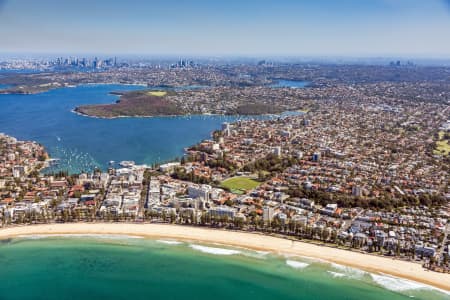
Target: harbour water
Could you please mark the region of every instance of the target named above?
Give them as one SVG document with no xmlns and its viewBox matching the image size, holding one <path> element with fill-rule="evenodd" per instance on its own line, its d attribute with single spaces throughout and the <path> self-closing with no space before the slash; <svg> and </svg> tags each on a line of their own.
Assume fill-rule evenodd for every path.
<svg viewBox="0 0 450 300">
<path fill-rule="evenodd" d="M 119 97 L 108 93 L 115 91 L 122 91 L 143 89 L 143 86 L 121 85 L 84 85 L 73 88 L 65 88 L 52 90 L 44 93 L 31 95 L 0 95 L 0 131 L 22 140 L 32 140 L 43 144 L 52 157 L 60 159 L 60 163 L 52 171 L 67 170 L 72 173 L 91 170 L 95 167 L 106 168 L 110 161 L 132 160 L 140 164 L 149 164 L 171 160 L 182 156 L 184 148 L 210 137 L 213 130 L 220 128 L 223 122 L 232 122 L 245 117 L 237 116 L 193 116 L 171 117 L 103 119 L 81 116 L 71 112 L 75 107 L 84 104 L 114 103 Z"/>
<path fill-rule="evenodd" d="M 276 83 L 271 86 L 271 87 L 276 88 L 306 88 L 311 83 L 307 81 L 294 80 L 290 80 L 280 79 L 281 80 L 277 80 Z"/>
<path fill-rule="evenodd" d="M 397 300 L 411 298 L 429 300 L 449 299 L 449 295 L 417 283 L 381 275 L 376 275 L 341 266 L 299 257 L 286 257 L 219 245 L 207 245 L 194 242 L 181 242 L 170 240 L 151 240 L 120 236 L 61 236 L 57 237 L 33 236 L 4 241 L 0 243 L 0 279 L 0 298 L 5 300 L 20 299 L 162 299 L 276 299 L 280 300 L 289 299 L 384 299 Z"/>
<path fill-rule="evenodd" d="M 43 144 L 52 157 L 59 159 L 59 164 L 46 171 L 57 171 L 61 170 L 76 173 L 83 171 L 90 171 L 95 167 L 105 169 L 110 161 L 132 160 L 140 164 L 150 164 L 165 162 L 182 156 L 185 148 L 209 137 L 213 131 L 220 128 L 222 123 L 256 117 L 206 115 L 171 117 L 135 118 L 99 119 L 79 115 L 72 112 L 75 107 L 85 104 L 95 104 L 114 103 L 119 97 L 109 93 L 113 91 L 126 91 L 143 89 L 148 87 L 132 85 L 99 85 L 84 85 L 71 88 L 61 88 L 38 94 L 28 95 L 0 95 L 0 131 L 22 140 L 32 140 Z M 278 86 L 304 87 L 307 82 L 280 80 Z M 180 89 L 197 89 L 201 86 L 188 86 Z M 268 118 L 271 116 L 260 116 L 256 118 Z"/>
</svg>

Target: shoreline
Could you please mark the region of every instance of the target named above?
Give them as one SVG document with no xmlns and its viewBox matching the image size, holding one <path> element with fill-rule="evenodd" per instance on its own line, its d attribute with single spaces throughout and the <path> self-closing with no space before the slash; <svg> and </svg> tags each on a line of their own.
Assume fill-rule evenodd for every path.
<svg viewBox="0 0 450 300">
<path fill-rule="evenodd" d="M 387 275 L 410 280 L 450 292 L 450 274 L 439 273 L 426 270 L 420 264 L 377 256 L 311 244 L 299 241 L 292 241 L 287 239 L 255 233 L 251 233 L 187 226 L 163 224 L 102 223 L 64 223 L 58 224 L 32 225 L 0 229 L 0 239 L 4 239 L 27 235 L 55 235 L 86 234 L 138 236 L 152 239 L 163 238 L 168 238 L 183 241 L 194 241 L 212 244 L 212 243 L 245 248 L 260 251 L 267 251 L 277 254 L 295 255 L 301 257 L 308 257 L 355 268 L 377 274 Z"/>
<path fill-rule="evenodd" d="M 7 95 L 35 95 L 45 93 L 55 89 L 72 88 L 81 87 L 79 86 L 102 85 L 116 85 L 135 86 L 148 87 L 148 85 L 144 83 L 140 84 L 124 83 L 118 83 L 113 82 L 109 83 L 78 83 L 66 85 L 59 86 L 44 90 L 35 92 L 23 92 L 11 91 L 7 89 L 3 88 L 0 88 L 0 94 Z"/>
<path fill-rule="evenodd" d="M 195 116 L 191 114 L 170 115 L 122 115 L 111 117 L 107 117 L 91 115 L 84 113 L 80 112 L 75 109 L 79 108 L 77 107 L 73 109 L 72 108 L 71 112 L 80 116 L 90 118 L 101 119 L 110 120 L 124 118 L 149 118 L 166 117 L 170 117 L 171 118 L 176 117 L 191 116 Z M 206 114 L 202 114 L 198 115 L 201 116 L 206 115 Z M 207 114 L 209 115 L 214 115 L 212 114 Z"/>
<path fill-rule="evenodd" d="M 280 116 L 284 113 L 289 112 L 294 112 L 305 113 L 305 112 L 297 110 L 288 111 L 277 114 L 267 114 L 245 115 L 240 115 L 230 114 L 232 115 L 224 114 L 205 113 L 201 114 L 189 114 L 167 115 L 122 115 L 111 117 L 107 117 L 91 115 L 77 111 L 76 108 L 72 109 L 71 112 L 80 116 L 90 118 L 98 119 L 111 120 L 123 118 L 174 118 L 181 117 L 204 116 L 211 116 L 228 117 L 226 116 L 236 117 L 240 116 L 249 117 L 256 116 L 254 117 L 267 116 Z"/>
<path fill-rule="evenodd" d="M 240 116 L 252 118 L 250 117 L 262 117 L 279 116 L 281 117 L 283 113 L 294 113 L 305 114 L 309 112 L 308 110 L 291 110 L 282 112 L 278 114 L 258 114 L 252 115 L 226 114 L 205 113 L 201 114 L 189 114 L 167 115 L 122 115 L 111 117 L 107 117 L 91 115 L 84 113 L 75 110 L 79 107 L 74 107 L 70 112 L 83 117 L 90 118 L 107 120 L 111 120 L 125 118 L 175 118 L 180 117 L 203 116 L 214 116 L 225 117 L 229 116 L 236 117 Z"/>
</svg>

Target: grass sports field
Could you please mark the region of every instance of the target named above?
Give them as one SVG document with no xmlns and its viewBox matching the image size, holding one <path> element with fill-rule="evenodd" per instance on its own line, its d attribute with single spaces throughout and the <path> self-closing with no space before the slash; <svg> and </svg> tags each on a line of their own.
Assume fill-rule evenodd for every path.
<svg viewBox="0 0 450 300">
<path fill-rule="evenodd" d="M 259 186 L 261 184 L 260 183 L 250 178 L 246 177 L 234 177 L 226 180 L 221 183 L 223 187 L 227 188 L 234 193 L 241 193 L 244 191 L 248 191 L 253 189 Z"/>
<path fill-rule="evenodd" d="M 447 140 L 444 140 L 444 132 L 442 131 L 440 132 L 439 133 L 439 141 L 436 142 L 437 148 L 434 152 L 435 154 L 442 155 L 449 155 L 450 153 L 450 146 Z"/>
<path fill-rule="evenodd" d="M 164 91 L 151 91 L 147 93 L 152 96 L 162 97 L 166 95 L 168 93 Z"/>
</svg>

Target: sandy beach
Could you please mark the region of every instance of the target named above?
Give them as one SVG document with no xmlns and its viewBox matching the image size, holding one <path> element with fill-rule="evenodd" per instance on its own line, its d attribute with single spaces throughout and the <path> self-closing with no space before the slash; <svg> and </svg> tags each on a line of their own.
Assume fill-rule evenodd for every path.
<svg viewBox="0 0 450 300">
<path fill-rule="evenodd" d="M 152 224 L 99 223 L 67 223 L 65 224 L 56 224 L 15 227 L 0 229 L 0 239 L 24 235 L 72 234 L 131 235 L 152 238 L 167 238 L 181 240 L 197 241 L 207 243 L 215 243 L 257 250 L 269 251 L 273 253 L 295 255 L 314 258 L 352 267 L 370 272 L 386 274 L 419 282 L 445 290 L 450 292 L 450 274 L 445 274 L 424 270 L 420 264 L 381 257 L 300 242 L 295 242 L 285 239 L 257 234 L 174 225 Z"/>
</svg>

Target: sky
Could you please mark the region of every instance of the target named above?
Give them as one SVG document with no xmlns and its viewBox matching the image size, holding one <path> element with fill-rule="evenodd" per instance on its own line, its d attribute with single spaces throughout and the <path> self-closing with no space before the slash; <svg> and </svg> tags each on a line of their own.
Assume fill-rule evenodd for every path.
<svg viewBox="0 0 450 300">
<path fill-rule="evenodd" d="M 0 53 L 69 53 L 137 54 L 158 55 L 225 55 L 322 56 L 389 56 L 450 57 L 450 0 L 216 0 L 20 0 L 0 0 Z"/>
</svg>

